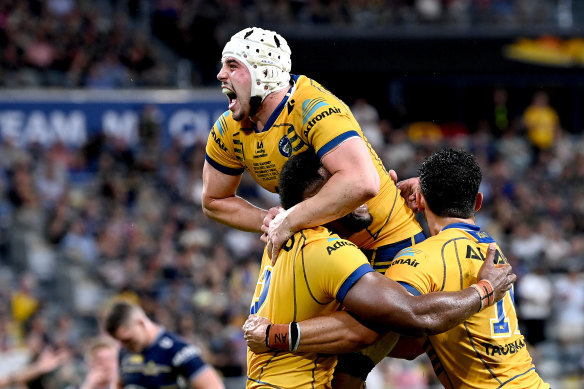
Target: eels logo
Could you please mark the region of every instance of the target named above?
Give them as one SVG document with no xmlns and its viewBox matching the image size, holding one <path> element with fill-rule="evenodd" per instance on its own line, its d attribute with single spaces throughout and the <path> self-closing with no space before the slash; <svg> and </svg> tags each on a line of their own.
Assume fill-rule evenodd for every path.
<svg viewBox="0 0 584 389">
<path fill-rule="evenodd" d="M 287 135 L 284 135 L 280 140 L 278 146 L 278 148 L 281 154 L 285 157 L 290 157 L 292 153 L 292 145 Z"/>
</svg>

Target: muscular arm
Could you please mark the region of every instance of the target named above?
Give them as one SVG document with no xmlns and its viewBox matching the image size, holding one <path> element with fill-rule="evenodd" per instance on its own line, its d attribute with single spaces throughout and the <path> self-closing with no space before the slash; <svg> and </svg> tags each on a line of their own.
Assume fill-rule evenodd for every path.
<svg viewBox="0 0 584 389">
<path fill-rule="evenodd" d="M 362 205 L 378 193 L 380 186 L 380 177 L 373 163 L 365 142 L 360 137 L 353 137 L 345 141 L 322 157 L 322 162 L 324 166 L 332 175 L 325 185 L 321 188 L 317 194 L 301 202 L 295 206 L 277 215 L 266 230 L 273 245 L 270 249 L 272 259 L 276 258 L 281 245 L 295 233 L 301 229 L 322 225 L 345 215 Z"/>
<path fill-rule="evenodd" d="M 203 184 L 202 205 L 204 214 L 213 219 L 219 222 L 241 230 L 262 233 L 261 228 L 264 218 L 267 214 L 266 210 L 257 207 L 235 194 L 241 180 L 241 176 L 233 176 L 225 174 L 219 171 L 205 161 L 203 169 Z"/>
<path fill-rule="evenodd" d="M 363 204 L 378 193 L 380 185 L 379 175 L 371 159 L 368 148 L 361 138 L 355 137 L 347 140 L 328 153 L 323 156 L 322 161 L 324 167 L 333 175 L 316 195 L 302 202 L 287 216 L 290 225 L 294 231 L 324 224 L 347 214 Z"/>
<path fill-rule="evenodd" d="M 479 294 L 472 286 L 457 292 L 439 292 L 416 296 L 411 295 L 398 283 L 376 272 L 371 272 L 362 276 L 349 290 L 343 302 L 343 306 L 368 327 L 380 332 L 394 331 L 403 335 L 422 336 L 444 332 L 465 320 L 477 312 L 481 304 Z M 299 351 L 316 351 L 325 349 L 329 353 L 343 353 L 358 350 L 364 344 L 371 344 L 377 339 L 365 330 L 359 322 L 345 312 L 338 312 L 332 315 L 313 318 L 300 322 L 300 338 Z M 493 262 L 496 247 L 491 243 L 487 252 L 487 257 L 479 272 L 478 279 L 488 279 L 493 287 L 494 302 L 500 300 L 511 287 L 516 278 L 508 265 L 496 267 Z M 261 318 L 248 319 L 243 329 L 246 340 L 253 351 L 263 351 L 264 342 L 268 320 Z M 344 336 L 351 340 L 346 341 Z"/>
</svg>

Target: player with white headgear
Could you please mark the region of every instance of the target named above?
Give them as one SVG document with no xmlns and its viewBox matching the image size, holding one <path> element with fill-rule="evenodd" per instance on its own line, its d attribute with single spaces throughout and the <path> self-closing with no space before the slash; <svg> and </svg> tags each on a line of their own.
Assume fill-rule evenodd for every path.
<svg viewBox="0 0 584 389">
<path fill-rule="evenodd" d="M 229 99 L 228 110 L 218 118 L 209 135 L 203 172 L 202 204 L 204 213 L 215 220 L 244 231 L 265 232 L 264 239 L 268 244 L 267 250 L 274 262 L 283 244 L 296 232 L 302 229 L 321 225 L 345 215 L 366 203 L 373 217 L 373 222 L 369 228 L 351 236 L 350 240 L 365 252 L 376 270 L 383 273 L 397 252 L 421 241 L 425 237 L 411 210 L 406 206 L 383 164 L 365 138 L 361 129 L 347 105 L 314 80 L 302 75 L 291 74 L 291 50 L 285 39 L 275 32 L 251 26 L 233 35 L 224 48 L 218 77 L 223 92 Z M 309 148 L 313 148 L 323 165 L 332 175 L 326 185 L 314 196 L 285 211 L 276 207 L 266 210 L 256 206 L 237 195 L 242 173 L 245 169 L 257 183 L 270 192 L 277 192 L 278 179 L 282 167 L 289 157 Z M 367 362 L 360 364 L 350 361 L 347 366 L 364 366 L 356 375 L 363 378 L 373 365 Z"/>
</svg>

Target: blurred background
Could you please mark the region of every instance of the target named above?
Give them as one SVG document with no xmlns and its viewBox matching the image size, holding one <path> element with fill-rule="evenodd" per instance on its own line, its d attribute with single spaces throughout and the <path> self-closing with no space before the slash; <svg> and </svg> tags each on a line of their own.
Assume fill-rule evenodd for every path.
<svg viewBox="0 0 584 389">
<path fill-rule="evenodd" d="M 422 159 L 444 146 L 461 147 L 475 154 L 482 165 L 485 202 L 476 222 L 494 235 L 517 273 L 516 302 L 520 324 L 540 374 L 555 388 L 584 388 L 584 30 L 584 0 L 1 0 L 0 5 L 0 378 L 32 362 L 46 346 L 69 351 L 68 361 L 28 386 L 43 388 L 76 388 L 87 370 L 83 357 L 88 342 L 99 334 L 98 315 L 111 299 L 122 296 L 139 302 L 154 320 L 199 346 L 206 360 L 218 369 L 229 388 L 241 388 L 245 381 L 245 346 L 240 329 L 248 313 L 263 247 L 258 235 L 236 231 L 203 217 L 200 202 L 204 148 L 210 127 L 228 105 L 215 78 L 223 45 L 235 31 L 251 25 L 277 30 L 292 46 L 292 72 L 316 79 L 350 105 L 369 140 L 388 168 L 395 169 L 401 179 L 414 176 Z M 411 362 L 385 359 L 369 377 L 368 388 L 440 388 L 425 356 Z M 279 201 L 244 176 L 239 195 L 268 208 Z"/>
</svg>

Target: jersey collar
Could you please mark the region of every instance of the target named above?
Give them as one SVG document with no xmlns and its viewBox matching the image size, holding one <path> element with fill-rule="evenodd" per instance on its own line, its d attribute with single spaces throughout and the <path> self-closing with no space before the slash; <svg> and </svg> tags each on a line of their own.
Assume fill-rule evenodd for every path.
<svg viewBox="0 0 584 389">
<path fill-rule="evenodd" d="M 480 231 L 480 227 L 479 226 L 467 223 L 463 223 L 459 222 L 460 223 L 453 223 L 446 226 L 441 230 L 444 230 L 452 228 L 458 228 L 466 230 L 471 229 L 469 230 L 476 231 Z"/>
<path fill-rule="evenodd" d="M 496 241 L 486 232 L 481 230 L 479 226 L 471 224 L 465 223 L 453 223 L 444 227 L 442 230 L 443 231 L 447 229 L 456 228 L 460 229 L 464 231 L 475 238 L 479 243 L 492 243 Z"/>
<path fill-rule="evenodd" d="M 289 89 L 285 96 L 276 108 L 266 123 L 262 131 L 258 131 L 257 127 L 252 123 L 255 132 L 258 133 L 268 131 L 276 120 L 286 105 L 286 104 L 290 97 L 294 92 L 296 88 L 296 81 L 299 76 L 291 75 L 291 80 L 293 84 Z"/>
</svg>

